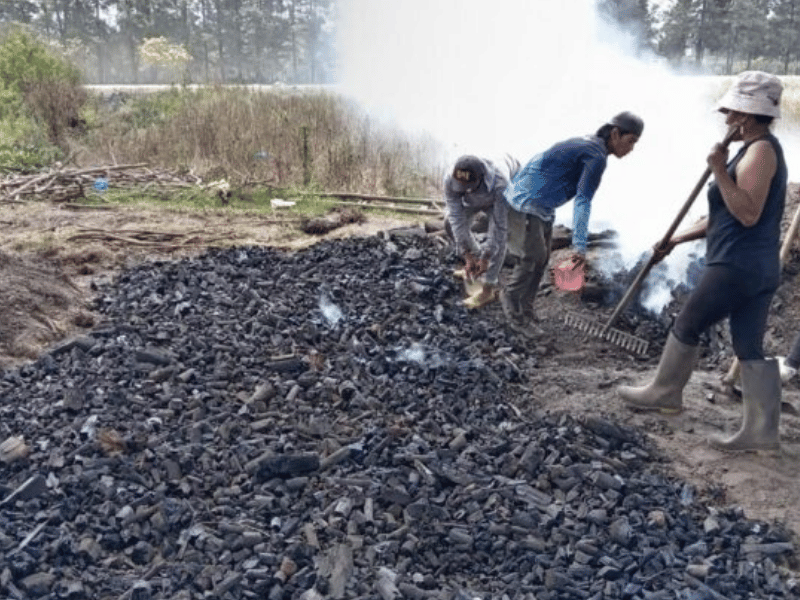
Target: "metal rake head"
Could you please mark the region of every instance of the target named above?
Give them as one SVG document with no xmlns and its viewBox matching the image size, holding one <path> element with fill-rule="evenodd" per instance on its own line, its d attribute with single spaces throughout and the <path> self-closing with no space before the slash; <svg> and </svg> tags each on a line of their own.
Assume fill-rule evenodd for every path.
<svg viewBox="0 0 800 600">
<path fill-rule="evenodd" d="M 590 336 L 608 341 L 629 351 L 641 355 L 645 355 L 649 347 L 649 343 L 647 340 L 600 323 L 595 320 L 573 312 L 567 312 L 565 316 L 565 323 L 569 326 L 574 328 Z"/>
</svg>

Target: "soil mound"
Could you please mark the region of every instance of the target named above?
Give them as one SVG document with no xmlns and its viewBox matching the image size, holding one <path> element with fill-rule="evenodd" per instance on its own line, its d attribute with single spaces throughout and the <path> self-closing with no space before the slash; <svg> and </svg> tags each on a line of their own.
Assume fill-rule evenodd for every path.
<svg viewBox="0 0 800 600">
<path fill-rule="evenodd" d="M 36 358 L 43 348 L 60 340 L 69 332 L 79 328 L 92 326 L 94 320 L 86 305 L 84 294 L 74 282 L 49 261 L 15 255 L 0 251 L 0 365 L 4 368 L 23 360 Z"/>
</svg>

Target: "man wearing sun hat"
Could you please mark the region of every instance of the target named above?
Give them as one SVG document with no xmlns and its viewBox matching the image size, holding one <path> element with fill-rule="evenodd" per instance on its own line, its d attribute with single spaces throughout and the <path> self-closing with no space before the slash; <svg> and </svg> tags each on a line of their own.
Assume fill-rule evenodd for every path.
<svg viewBox="0 0 800 600">
<path fill-rule="evenodd" d="M 778 362 L 764 358 L 763 341 L 771 301 L 780 281 L 780 225 L 784 209 L 788 175 L 781 145 L 770 129 L 771 121 L 780 116 L 781 82 L 775 75 L 759 71 L 748 71 L 740 74 L 718 104 L 718 110 L 724 114 L 728 126 L 743 145 L 729 162 L 727 146 L 716 144 L 706 159 L 715 179 L 708 189 L 709 214 L 705 219 L 677 234 L 663 247 L 653 248 L 661 259 L 677 244 L 706 237 L 705 266 L 696 285 L 676 318 L 667 340 L 653 380 L 643 387 L 622 386 L 617 392 L 632 409 L 677 412 L 683 408 L 683 390 L 690 377 L 699 354 L 700 335 L 723 318 L 728 318 L 734 352 L 740 363 L 744 409 L 743 423 L 737 433 L 727 438 L 715 437 L 709 441 L 717 449 L 730 451 L 775 450 L 779 449 L 779 426 L 781 399 L 781 385 Z"/>
</svg>

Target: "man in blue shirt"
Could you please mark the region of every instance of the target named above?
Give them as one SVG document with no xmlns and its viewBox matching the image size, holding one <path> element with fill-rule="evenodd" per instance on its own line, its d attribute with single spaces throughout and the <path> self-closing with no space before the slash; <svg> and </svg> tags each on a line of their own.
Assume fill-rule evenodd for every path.
<svg viewBox="0 0 800 600">
<path fill-rule="evenodd" d="M 573 138 L 560 142 L 531 159 L 513 179 L 504 193 L 511 210 L 521 214 L 510 215 L 524 221 L 519 259 L 508 280 L 501 296 L 503 310 L 509 326 L 514 330 L 531 338 L 540 332 L 533 322 L 533 303 L 550 256 L 553 223 L 556 209 L 574 198 L 573 233 L 573 260 L 576 268 L 585 264 L 589 217 L 593 196 L 598 188 L 610 153 L 620 158 L 631 152 L 642 133 L 644 125 L 641 118 L 627 111 L 615 116 L 593 135 Z"/>
</svg>

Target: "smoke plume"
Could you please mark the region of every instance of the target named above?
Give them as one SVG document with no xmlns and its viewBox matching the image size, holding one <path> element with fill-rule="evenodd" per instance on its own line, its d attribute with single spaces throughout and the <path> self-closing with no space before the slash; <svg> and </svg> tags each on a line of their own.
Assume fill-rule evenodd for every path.
<svg viewBox="0 0 800 600">
<path fill-rule="evenodd" d="M 598 18 L 593 0 L 499 0 L 491 5 L 478 0 L 405 0 L 401 2 L 376 2 L 372 0 L 344 0 L 341 9 L 339 50 L 341 88 L 377 116 L 406 131 L 434 136 L 446 147 L 442 168 L 460 154 L 472 153 L 501 162 L 506 152 L 524 162 L 553 143 L 568 137 L 592 133 L 615 113 L 629 109 L 644 118 L 645 130 L 635 150 L 622 160 L 611 156 L 604 178 L 593 203 L 590 231 L 614 228 L 620 235 L 620 261 L 629 267 L 662 238 L 706 168 L 706 154 L 725 134 L 724 117 L 713 109 L 715 101 L 724 91 L 727 79 L 680 75 L 654 56 L 635 56 L 632 38 Z M 689 254 L 704 251 L 700 243 L 680 246 L 666 262 L 676 282 L 684 281 Z M 704 214 L 707 208 L 704 189 L 681 225 L 685 227 Z M 571 203 L 559 210 L 558 220 L 571 227 Z M 658 304 L 669 298 L 662 293 L 653 303 Z"/>
</svg>

